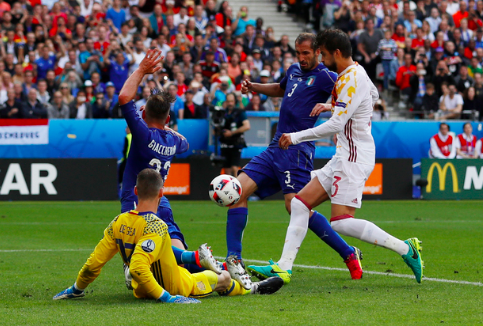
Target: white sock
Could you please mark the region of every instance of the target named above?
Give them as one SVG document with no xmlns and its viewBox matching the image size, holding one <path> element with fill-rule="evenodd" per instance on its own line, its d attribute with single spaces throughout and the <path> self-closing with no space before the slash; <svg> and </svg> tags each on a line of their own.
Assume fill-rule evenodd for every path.
<svg viewBox="0 0 483 326">
<path fill-rule="evenodd" d="M 78 287 L 76 282 L 74 283 L 74 287 L 76 290 L 83 291 L 86 289 L 81 289 Z"/>
<path fill-rule="evenodd" d="M 338 220 L 331 223 L 332 228 L 337 232 L 344 235 L 353 237 L 369 243 L 384 247 L 394 251 L 401 255 L 407 254 L 409 250 L 409 246 L 402 241 L 392 236 L 371 222 L 362 219 L 348 218 L 346 219 Z"/>
<path fill-rule="evenodd" d="M 297 198 L 293 198 L 291 202 L 291 217 L 289 226 L 287 230 L 284 247 L 281 258 L 278 263 L 279 267 L 285 270 L 291 270 L 298 251 L 307 233 L 310 213 L 309 209 Z"/>
</svg>

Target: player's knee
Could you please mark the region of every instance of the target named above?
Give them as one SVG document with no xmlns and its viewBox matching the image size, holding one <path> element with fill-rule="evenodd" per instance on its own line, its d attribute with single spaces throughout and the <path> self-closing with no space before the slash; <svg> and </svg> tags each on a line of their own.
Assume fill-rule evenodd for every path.
<svg viewBox="0 0 483 326">
<path fill-rule="evenodd" d="M 228 289 L 231 283 L 231 279 L 230 275 L 228 271 L 222 271 L 221 274 L 218 275 L 218 282 L 216 287 L 216 291 L 221 292 L 222 292 Z"/>
<path fill-rule="evenodd" d="M 297 195 L 291 200 L 290 205 L 291 203 L 291 211 L 310 211 L 312 208 L 304 199 Z"/>
</svg>

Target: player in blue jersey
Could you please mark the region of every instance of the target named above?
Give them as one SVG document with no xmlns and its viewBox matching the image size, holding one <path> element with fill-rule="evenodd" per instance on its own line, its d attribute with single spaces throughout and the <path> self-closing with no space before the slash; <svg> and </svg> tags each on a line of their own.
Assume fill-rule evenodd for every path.
<svg viewBox="0 0 483 326">
<path fill-rule="evenodd" d="M 159 50 L 150 50 L 139 66 L 126 81 L 119 95 L 119 102 L 124 117 L 132 134 L 132 142 L 124 173 L 121 197 L 121 212 L 127 212 L 136 208 L 138 199 L 134 192 L 137 176 L 144 168 L 152 168 L 159 172 L 165 182 L 169 172 L 171 161 L 175 154 L 179 154 L 187 151 L 189 146 L 186 138 L 166 126 L 169 121 L 170 104 L 175 100 L 166 92 L 161 90 L 149 97 L 144 109 L 144 119 L 139 116 L 133 101 L 140 84 L 145 75 L 154 73 L 161 68 L 160 64 L 163 58 Z M 184 237 L 174 220 L 169 202 L 163 195 L 156 214 L 168 225 L 168 232 L 171 238 L 174 253 L 178 263 L 183 264 L 190 272 L 198 272 L 203 267 L 219 272 L 219 268 L 208 247 L 202 245 L 198 251 L 184 251 L 187 247 Z"/>
<path fill-rule="evenodd" d="M 313 160 L 315 149 L 314 142 L 307 142 L 291 147 L 285 151 L 279 148 L 278 141 L 282 134 L 300 131 L 314 127 L 318 118 L 318 114 L 312 114 L 312 110 L 319 103 L 327 103 L 337 78 L 337 74 L 328 70 L 319 60 L 320 51 L 316 45 L 316 38 L 314 34 L 302 33 L 296 39 L 295 46 L 298 62 L 289 67 L 285 76 L 280 83 L 260 84 L 245 81 L 242 86 L 242 93 L 254 92 L 263 94 L 273 97 L 283 97 L 277 131 L 268 148 L 262 153 L 254 158 L 244 167 L 239 172 L 238 179 L 242 185 L 243 193 L 238 203 L 230 208 L 227 215 L 227 231 L 226 235 L 228 251 L 227 256 L 235 255 L 241 260 L 242 242 L 243 232 L 248 220 L 247 199 L 254 193 L 263 199 L 282 190 L 285 198 L 285 206 L 289 214 L 291 209 L 291 200 L 311 179 L 310 173 L 313 169 Z M 356 248 L 349 246 L 330 226 L 326 218 L 317 212 L 313 212 L 310 219 L 309 228 L 340 254 L 348 266 L 353 279 L 362 277 L 362 269 L 360 263 L 360 251 Z M 290 280 L 291 271 L 278 273 L 287 284 Z M 265 277 L 258 275 L 256 269 L 249 266 L 248 270 L 258 277 Z M 298 228 L 291 228 L 288 232 L 298 232 Z M 276 263 L 272 265 L 277 269 Z"/>
</svg>

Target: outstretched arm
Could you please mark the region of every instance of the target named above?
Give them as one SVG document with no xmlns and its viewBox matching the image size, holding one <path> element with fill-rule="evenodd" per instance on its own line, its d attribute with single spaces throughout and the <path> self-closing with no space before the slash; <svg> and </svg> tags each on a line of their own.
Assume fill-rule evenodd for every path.
<svg viewBox="0 0 483 326">
<path fill-rule="evenodd" d="M 263 84 L 256 83 L 252 83 L 247 80 L 245 80 L 242 84 L 242 94 L 246 94 L 249 92 L 254 92 L 266 95 L 272 97 L 283 97 L 285 90 L 281 87 L 279 83 Z"/>
<path fill-rule="evenodd" d="M 162 61 L 164 57 L 161 56 L 161 51 L 157 49 L 152 49 L 147 52 L 145 57 L 142 61 L 139 66 L 134 72 L 127 80 L 124 85 L 119 95 L 119 104 L 123 105 L 131 101 L 135 96 L 138 88 L 143 78 L 147 74 L 152 74 L 157 71 L 161 69 L 161 65 L 159 65 Z"/>
</svg>

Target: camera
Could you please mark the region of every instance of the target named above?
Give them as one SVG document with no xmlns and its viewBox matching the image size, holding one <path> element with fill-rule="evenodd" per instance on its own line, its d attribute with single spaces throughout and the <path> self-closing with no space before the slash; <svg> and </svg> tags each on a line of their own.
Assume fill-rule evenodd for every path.
<svg viewBox="0 0 483 326">
<path fill-rule="evenodd" d="M 225 111 L 222 107 L 218 106 L 210 106 L 211 120 L 211 125 L 215 128 L 219 128 L 223 126 L 225 121 L 224 117 L 225 113 Z"/>
</svg>

